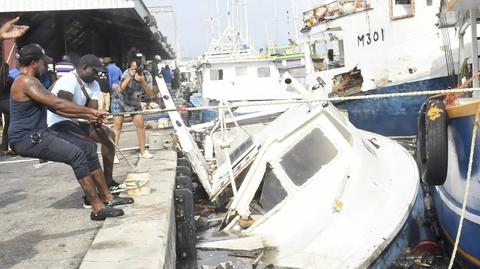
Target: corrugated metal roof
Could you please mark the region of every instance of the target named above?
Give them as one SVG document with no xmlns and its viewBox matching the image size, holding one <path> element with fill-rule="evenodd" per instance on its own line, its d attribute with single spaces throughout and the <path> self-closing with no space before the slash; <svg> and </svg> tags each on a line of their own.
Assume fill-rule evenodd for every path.
<svg viewBox="0 0 480 269">
<path fill-rule="evenodd" d="M 168 54 L 161 57 L 171 58 L 175 57 L 175 52 L 163 40 L 163 36 L 156 25 L 147 25 L 146 17 L 151 14 L 142 0 L 1 0 L 0 14 L 12 14 L 19 15 L 24 19 L 31 16 L 35 16 L 42 13 L 50 14 L 49 12 L 76 12 L 75 15 L 79 12 L 88 17 L 90 10 L 95 11 L 110 10 L 106 12 L 128 16 L 141 22 L 141 27 L 147 29 L 154 38 L 146 39 L 159 44 L 159 46 Z M 109 17 L 107 24 L 112 24 L 113 19 Z M 121 12 L 132 12 L 127 15 Z M 123 16 L 120 20 L 125 19 Z M 27 14 L 34 14 L 32 15 L 25 15 Z M 86 11 L 88 14 L 84 14 Z"/>
<path fill-rule="evenodd" d="M 1 12 L 22 12 L 45 11 L 79 10 L 100 9 L 109 9 L 130 8 L 134 8 L 136 3 L 134 2 L 139 2 L 139 0 L 11 0 L 7 1 L 2 1 Z"/>
</svg>

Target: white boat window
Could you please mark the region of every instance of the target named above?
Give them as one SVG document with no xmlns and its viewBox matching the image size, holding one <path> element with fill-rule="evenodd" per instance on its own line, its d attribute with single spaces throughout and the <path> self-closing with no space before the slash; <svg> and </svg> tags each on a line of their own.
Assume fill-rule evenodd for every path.
<svg viewBox="0 0 480 269">
<path fill-rule="evenodd" d="M 259 201 L 262 208 L 262 213 L 266 213 L 272 209 L 278 204 L 284 200 L 287 196 L 287 192 L 283 187 L 279 180 L 271 169 L 264 174 L 262 190 L 261 195 Z"/>
<path fill-rule="evenodd" d="M 257 76 L 261 78 L 264 77 L 269 77 L 271 76 L 270 71 L 270 67 L 258 67 L 257 70 Z"/>
<path fill-rule="evenodd" d="M 214 81 L 215 80 L 223 80 L 223 70 L 221 69 L 213 69 L 215 70 L 210 70 L 210 80 Z"/>
<path fill-rule="evenodd" d="M 400 19 L 409 17 L 414 16 L 414 0 L 390 0 L 390 10 L 391 18 L 394 19 Z"/>
<path fill-rule="evenodd" d="M 325 165 L 332 161 L 338 153 L 338 151 L 328 138 L 325 135 L 321 129 L 315 128 L 295 145 L 285 154 L 281 158 L 280 164 L 286 173 L 296 186 L 301 186 L 314 175 Z"/>
<path fill-rule="evenodd" d="M 248 75 L 248 71 L 247 67 L 235 67 L 235 75 L 238 76 L 246 76 Z"/>
</svg>

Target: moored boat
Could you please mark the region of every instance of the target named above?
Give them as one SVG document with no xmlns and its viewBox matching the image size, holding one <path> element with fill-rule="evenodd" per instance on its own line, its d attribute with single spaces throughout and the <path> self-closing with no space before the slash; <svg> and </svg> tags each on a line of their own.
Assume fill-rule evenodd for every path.
<svg viewBox="0 0 480 269">
<path fill-rule="evenodd" d="M 450 43 L 450 37 L 454 35 L 450 29 L 440 29 L 435 25 L 438 21 L 441 27 L 445 27 L 450 21 L 443 17 L 437 17 L 442 1 L 380 1 L 330 1 L 331 3 L 317 7 L 304 13 L 305 26 L 304 31 L 310 39 L 322 38 L 321 42 L 314 43 L 311 48 L 316 55 L 323 53 L 323 58 L 314 59 L 315 72 L 326 82 L 326 89 L 331 90 L 332 96 L 359 95 L 370 95 L 388 93 L 398 93 L 445 89 L 455 83 L 455 63 L 452 56 L 456 53 L 457 43 Z M 416 136 L 416 117 L 421 105 L 427 97 L 414 96 L 381 99 L 344 101 L 336 104 L 339 108 L 348 112 L 349 120 L 358 128 L 389 136 Z"/>
<path fill-rule="evenodd" d="M 480 268 L 480 201 L 479 146 L 480 140 L 478 133 L 474 136 L 476 128 L 475 119 L 479 110 L 480 102 L 478 98 L 478 91 L 474 91 L 471 97 L 449 95 L 445 97 L 429 98 L 419 116 L 419 130 L 417 152 L 417 160 L 422 171 L 423 181 L 432 186 L 431 190 L 434 200 L 439 225 L 449 245 L 453 247 L 457 246 L 457 252 L 451 256 L 459 257 L 458 261 L 464 268 Z M 471 63 L 473 76 L 469 80 L 473 81 L 473 87 L 478 89 L 480 83 L 478 79 L 478 42 L 473 42 L 469 51 L 463 42 L 467 40 L 477 40 L 478 11 L 479 5 L 477 1 L 465 0 L 445 0 L 446 5 L 442 12 L 449 13 L 456 19 L 455 28 L 457 29 L 460 49 L 459 62 Z M 464 74 L 462 80 L 470 78 L 468 74 Z M 463 83 L 468 86 L 468 81 Z M 471 163 L 471 171 L 468 170 Z"/>
</svg>

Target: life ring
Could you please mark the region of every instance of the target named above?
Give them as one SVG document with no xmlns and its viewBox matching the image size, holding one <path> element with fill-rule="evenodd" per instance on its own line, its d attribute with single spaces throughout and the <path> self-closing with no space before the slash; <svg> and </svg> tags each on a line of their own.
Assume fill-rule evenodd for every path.
<svg viewBox="0 0 480 269">
<path fill-rule="evenodd" d="M 447 126 L 447 118 L 445 106 L 443 99 L 435 98 L 431 98 L 424 103 L 420 111 L 417 123 L 418 125 L 416 158 L 422 180 L 429 185 L 443 185 L 446 179 L 448 164 L 448 146 L 447 141 L 448 137 Z"/>
</svg>

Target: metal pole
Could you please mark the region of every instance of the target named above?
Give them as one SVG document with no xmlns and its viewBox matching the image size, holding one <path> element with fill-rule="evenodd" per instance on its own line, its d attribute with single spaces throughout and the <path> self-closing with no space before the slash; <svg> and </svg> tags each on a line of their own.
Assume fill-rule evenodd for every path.
<svg viewBox="0 0 480 269">
<path fill-rule="evenodd" d="M 305 68 L 306 75 L 308 75 L 314 73 L 314 69 L 313 62 L 311 56 L 311 38 L 309 34 L 307 33 L 308 34 L 304 34 L 304 39 L 303 48 L 304 52 Z"/>
<path fill-rule="evenodd" d="M 479 69 L 478 62 L 478 53 L 477 28 L 477 24 L 476 20 L 477 18 L 477 14 L 476 9 L 470 9 L 470 18 L 471 36 L 472 52 L 471 50 L 472 60 L 472 70 L 473 75 L 478 74 Z M 478 78 L 473 81 L 473 87 L 479 87 L 479 80 Z M 475 92 L 473 96 L 476 98 L 480 98 L 479 94 Z"/>
<path fill-rule="evenodd" d="M 248 45 L 250 44 L 249 39 L 248 21 L 248 9 L 247 4 L 248 6 L 248 0 L 245 0 L 244 4 L 245 20 L 245 36 L 246 42 Z"/>
<path fill-rule="evenodd" d="M 220 1 L 216 0 L 216 18 L 217 28 L 215 34 L 214 32 L 214 37 L 217 37 L 217 35 L 220 35 L 220 29 L 219 20 L 220 16 L 219 11 L 219 2 Z"/>
<path fill-rule="evenodd" d="M 175 38 L 174 43 L 175 41 L 176 55 L 176 59 L 179 59 L 180 57 L 180 53 L 179 40 L 178 36 L 177 23 L 176 12 L 173 6 L 172 8 L 173 17 L 174 23 L 174 34 Z M 175 65 L 176 66 L 177 66 L 176 62 Z"/>
<path fill-rule="evenodd" d="M 227 0 L 227 27 L 231 27 L 231 15 L 230 4 L 230 0 Z"/>
<path fill-rule="evenodd" d="M 295 36 L 296 40 L 299 40 L 299 35 L 298 20 L 297 13 L 295 5 L 295 0 L 291 0 L 291 3 L 293 15 Z"/>
<path fill-rule="evenodd" d="M 464 59 L 465 59 L 465 55 L 464 40 L 464 34 L 460 33 L 459 34 L 459 65 L 461 65 L 462 64 Z"/>
</svg>

